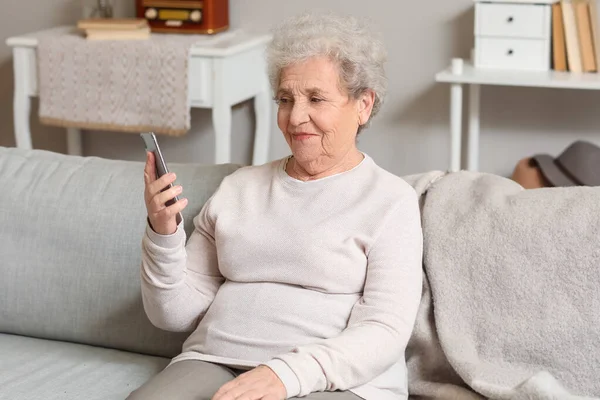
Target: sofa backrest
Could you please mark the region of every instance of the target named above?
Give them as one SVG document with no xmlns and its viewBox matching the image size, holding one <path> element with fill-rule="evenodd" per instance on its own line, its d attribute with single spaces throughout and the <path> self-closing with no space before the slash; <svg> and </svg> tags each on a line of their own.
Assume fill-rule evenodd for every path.
<svg viewBox="0 0 600 400">
<path fill-rule="evenodd" d="M 141 239 L 147 222 L 143 196 L 143 163 L 71 156 L 37 150 L 30 151 L 0 147 L 0 271 L 0 332 L 81 343 L 161 356 L 173 357 L 180 352 L 182 343 L 188 334 L 166 332 L 154 327 L 145 316 L 141 300 L 140 286 Z M 232 165 L 205 166 L 189 164 L 169 164 L 170 170 L 177 173 L 177 183 L 184 186 L 184 196 L 190 200 L 184 214 L 186 232 L 192 233 L 192 219 L 225 177 L 239 167 Z"/>
</svg>

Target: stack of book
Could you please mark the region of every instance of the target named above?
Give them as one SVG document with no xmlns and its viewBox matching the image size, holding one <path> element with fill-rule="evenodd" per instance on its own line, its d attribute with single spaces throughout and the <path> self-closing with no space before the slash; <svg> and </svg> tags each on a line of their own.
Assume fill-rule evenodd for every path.
<svg viewBox="0 0 600 400">
<path fill-rule="evenodd" d="M 599 18 L 597 0 L 561 0 L 552 5 L 552 37 L 553 69 L 559 71 L 568 71 L 577 73 L 584 72 L 600 72 L 600 45 Z"/>
<path fill-rule="evenodd" d="M 80 20 L 77 25 L 79 29 L 83 30 L 87 39 L 92 40 L 141 40 L 150 38 L 150 27 L 145 19 L 117 19 L 93 18 Z"/>
</svg>

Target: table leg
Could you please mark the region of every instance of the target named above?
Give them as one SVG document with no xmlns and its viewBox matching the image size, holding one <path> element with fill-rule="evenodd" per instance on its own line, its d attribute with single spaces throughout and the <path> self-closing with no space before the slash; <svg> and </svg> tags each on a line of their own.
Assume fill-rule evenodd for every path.
<svg viewBox="0 0 600 400">
<path fill-rule="evenodd" d="M 67 154 L 71 155 L 83 156 L 82 145 L 81 130 L 76 128 L 67 128 Z"/>
<path fill-rule="evenodd" d="M 479 146 L 480 124 L 480 85 L 476 84 L 471 84 L 469 87 L 469 117 L 468 140 L 468 156 L 467 169 L 471 171 L 478 171 L 479 167 Z"/>
<path fill-rule="evenodd" d="M 451 87 L 450 116 L 451 134 L 451 148 L 450 167 L 450 171 L 454 172 L 461 170 L 461 155 L 462 123 L 462 103 L 463 91 L 462 84 L 454 83 Z"/>
<path fill-rule="evenodd" d="M 212 107 L 212 116 L 215 133 L 215 163 L 218 164 L 231 163 L 231 133 L 232 111 L 229 105 L 217 103 Z"/>
<path fill-rule="evenodd" d="M 270 140 L 271 99 L 270 96 L 270 89 L 266 88 L 264 91 L 255 96 L 254 100 L 255 116 L 255 133 L 253 154 L 252 165 L 260 165 L 265 164 L 268 160 Z"/>
<path fill-rule="evenodd" d="M 212 120 L 215 133 L 215 163 L 220 164 L 231 163 L 231 136 L 232 114 L 231 103 L 227 97 L 227 86 L 225 80 L 225 73 L 226 67 L 224 58 L 214 59 L 213 94 Z"/>
<path fill-rule="evenodd" d="M 30 62 L 28 56 L 27 49 L 18 47 L 13 49 L 14 92 L 14 108 L 13 112 L 14 116 L 14 131 L 17 148 L 31 150 L 32 146 L 29 118 L 30 118 L 31 102 L 29 90 L 29 80 Z"/>
</svg>

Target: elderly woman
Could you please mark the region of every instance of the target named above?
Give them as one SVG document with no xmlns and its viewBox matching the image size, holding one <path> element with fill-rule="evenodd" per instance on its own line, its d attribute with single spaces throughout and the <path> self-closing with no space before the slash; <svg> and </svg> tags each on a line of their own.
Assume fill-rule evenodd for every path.
<svg viewBox="0 0 600 400">
<path fill-rule="evenodd" d="M 181 187 L 160 191 L 176 179 L 172 173 L 156 180 L 151 153 L 145 166 L 145 195 L 149 225 L 143 240 L 142 291 L 146 313 L 155 326 L 172 331 L 193 331 L 183 346 L 183 351 L 167 368 L 130 395 L 132 399 L 278 400 L 305 395 L 307 399 L 340 400 L 398 400 L 407 398 L 407 380 L 404 353 L 414 325 L 421 292 L 422 233 L 416 193 L 405 181 L 377 166 L 373 159 L 356 148 L 357 135 L 380 109 L 385 93 L 384 48 L 356 19 L 327 16 L 303 16 L 286 21 L 276 30 L 268 51 L 271 82 L 278 107 L 278 124 L 291 150 L 291 156 L 264 165 L 241 168 L 225 179 L 194 220 L 195 230 L 187 241 L 179 213 L 187 206 L 185 198 L 167 207 L 164 202 L 183 192 Z"/>
</svg>

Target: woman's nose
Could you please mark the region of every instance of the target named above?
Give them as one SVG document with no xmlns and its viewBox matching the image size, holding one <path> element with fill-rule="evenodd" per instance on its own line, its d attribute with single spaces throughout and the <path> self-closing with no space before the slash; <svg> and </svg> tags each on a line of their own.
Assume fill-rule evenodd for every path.
<svg viewBox="0 0 600 400">
<path fill-rule="evenodd" d="M 310 120 L 309 114 L 309 110 L 306 103 L 297 101 L 293 104 L 290 115 L 290 124 L 297 126 L 307 122 Z"/>
</svg>

